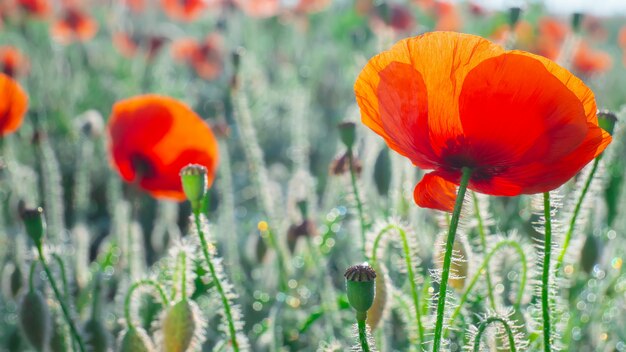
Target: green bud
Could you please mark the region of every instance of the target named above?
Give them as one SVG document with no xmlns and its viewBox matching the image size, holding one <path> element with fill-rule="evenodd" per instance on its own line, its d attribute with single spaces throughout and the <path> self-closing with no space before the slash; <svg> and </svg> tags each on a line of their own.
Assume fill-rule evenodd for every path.
<svg viewBox="0 0 626 352">
<path fill-rule="evenodd" d="M 347 294 L 350 305 L 357 311 L 357 315 L 366 313 L 371 307 L 373 303 L 375 295 L 375 283 L 376 273 L 373 268 L 366 263 L 350 266 L 344 274 L 346 281 Z"/>
<path fill-rule="evenodd" d="M 180 172 L 181 180 L 184 192 L 187 198 L 191 202 L 193 213 L 199 213 L 201 209 L 203 199 L 206 193 L 207 183 L 206 174 L 207 176 L 207 170 L 204 166 L 196 164 L 190 164 L 182 168 Z"/>
<path fill-rule="evenodd" d="M 572 19 L 572 28 L 574 32 L 578 33 L 580 30 L 580 28 L 583 18 L 584 15 L 582 13 L 576 12 L 578 13 L 574 13 Z"/>
<path fill-rule="evenodd" d="M 521 14 L 521 8 L 519 7 L 511 7 L 509 10 L 509 25 L 511 29 L 514 29 L 518 22 L 520 18 Z"/>
<path fill-rule="evenodd" d="M 119 346 L 118 351 L 121 352 L 148 352 L 155 351 L 153 344 L 148 335 L 143 328 L 131 327 L 123 333 Z"/>
<path fill-rule="evenodd" d="M 590 235 L 586 238 L 581 251 L 580 264 L 582 269 L 589 275 L 592 271 L 594 266 L 597 264 L 600 257 L 601 250 L 601 246 L 598 239 L 594 235 Z"/>
<path fill-rule="evenodd" d="M 51 336 L 51 319 L 49 309 L 45 299 L 40 292 L 32 290 L 26 293 L 20 303 L 19 312 L 20 325 L 24 335 L 31 345 L 37 351 L 45 351 Z"/>
<path fill-rule="evenodd" d="M 374 177 L 375 185 L 377 190 L 380 195 L 387 195 L 389 191 L 391 183 L 392 177 L 392 170 L 391 159 L 389 149 L 385 147 L 381 151 L 378 156 L 375 162 L 374 173 Z"/>
<path fill-rule="evenodd" d="M 70 351 L 68 333 L 69 335 L 69 331 L 67 325 L 61 317 L 57 311 L 52 314 L 52 327 L 51 338 L 49 342 L 49 352 L 63 352 Z"/>
<path fill-rule="evenodd" d="M 162 321 L 163 347 L 165 351 L 180 352 L 187 351 L 194 340 L 198 326 L 196 315 L 196 310 L 192 301 L 185 299 L 175 304 L 168 309 Z"/>
<path fill-rule="evenodd" d="M 356 139 L 356 124 L 353 122 L 343 122 L 339 124 L 338 123 L 338 127 L 341 140 L 348 149 L 352 149 Z"/>
<path fill-rule="evenodd" d="M 617 118 L 615 114 L 607 110 L 602 110 L 597 113 L 598 119 L 598 123 L 601 128 L 610 134 L 613 135 L 615 125 L 617 121 Z"/>
<path fill-rule="evenodd" d="M 35 209 L 26 209 L 22 210 L 21 214 L 25 227 L 27 235 L 31 238 L 37 247 L 40 247 L 42 244 L 43 238 L 45 234 L 46 226 L 45 220 L 43 214 L 43 209 L 39 207 Z"/>
</svg>

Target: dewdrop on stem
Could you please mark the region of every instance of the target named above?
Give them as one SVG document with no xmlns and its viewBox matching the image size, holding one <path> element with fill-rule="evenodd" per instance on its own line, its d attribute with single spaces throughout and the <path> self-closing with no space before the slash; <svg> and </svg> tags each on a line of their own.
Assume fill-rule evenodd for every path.
<svg viewBox="0 0 626 352">
<path fill-rule="evenodd" d="M 207 170 L 204 166 L 196 164 L 189 164 L 181 169 L 180 174 L 184 193 L 191 204 L 193 213 L 198 214 L 201 212 L 203 199 L 206 193 L 207 185 Z"/>
</svg>

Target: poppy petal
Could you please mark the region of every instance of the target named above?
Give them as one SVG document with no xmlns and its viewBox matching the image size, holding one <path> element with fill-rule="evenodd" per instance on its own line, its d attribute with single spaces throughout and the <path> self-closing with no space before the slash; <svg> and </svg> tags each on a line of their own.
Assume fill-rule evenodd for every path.
<svg viewBox="0 0 626 352">
<path fill-rule="evenodd" d="M 435 173 L 427 173 L 416 186 L 414 190 L 414 199 L 417 205 L 421 207 L 434 209 L 449 212 L 453 211 L 457 196 L 456 187 L 454 183 L 448 181 Z"/>
<path fill-rule="evenodd" d="M 419 153 L 424 153 L 421 159 L 432 160 L 432 156 L 424 150 L 430 147 L 435 155 L 439 155 L 448 145 L 448 141 L 462 134 L 462 128 L 458 113 L 458 98 L 466 75 L 483 60 L 502 54 L 504 49 L 480 37 L 465 34 L 449 32 L 433 32 L 400 41 L 389 50 L 378 55 L 370 60 L 359 76 L 355 84 L 356 101 L 361 109 L 363 123 L 383 137 L 393 149 L 408 157 L 420 167 L 431 168 L 425 163 L 420 165 Z M 392 130 L 405 130 L 409 126 L 414 127 L 422 124 L 428 126 L 427 131 L 413 130 L 409 134 L 427 134 L 428 138 L 419 138 L 422 147 L 418 154 L 413 150 L 414 144 L 406 144 L 406 140 L 389 142 L 394 140 Z M 421 104 L 409 100 L 419 95 L 428 97 L 427 108 L 416 111 L 406 109 L 406 105 L 395 109 L 405 114 L 390 121 L 382 121 L 388 119 L 381 111 L 394 111 L 387 105 L 403 101 L 407 104 L 407 98 L 413 108 Z M 410 79 L 383 71 L 394 62 L 411 65 L 412 71 L 401 65 L 394 64 L 393 70 L 409 74 Z M 393 102 L 384 102 L 379 95 L 381 81 L 385 86 L 384 90 L 389 90 L 386 96 L 399 95 Z M 427 93 L 409 92 L 405 91 L 408 79 L 414 88 L 421 85 L 419 75 Z M 427 122 L 421 122 L 423 110 L 428 112 Z"/>
<path fill-rule="evenodd" d="M 565 84 L 543 66 L 541 62 L 531 57 L 514 53 L 507 53 L 486 60 L 469 73 L 464 82 L 459 101 L 460 114 L 468 152 L 476 165 L 486 166 L 495 165 L 524 164 L 542 157 L 547 162 L 555 160 L 571 152 L 581 144 L 588 132 L 587 119 L 583 103 Z M 569 73 L 569 80 L 576 78 Z"/>
<path fill-rule="evenodd" d="M 28 97 L 20 85 L 14 80 L 8 76 L 0 72 L 0 136 L 4 136 L 17 130 L 21 126 L 25 114 L 28 108 Z"/>
</svg>

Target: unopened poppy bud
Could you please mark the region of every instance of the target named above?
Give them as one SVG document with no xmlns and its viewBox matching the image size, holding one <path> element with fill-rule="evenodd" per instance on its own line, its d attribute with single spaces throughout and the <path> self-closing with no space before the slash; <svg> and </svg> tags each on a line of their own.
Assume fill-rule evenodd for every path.
<svg viewBox="0 0 626 352">
<path fill-rule="evenodd" d="M 391 164 L 391 160 L 390 153 L 388 148 L 383 148 L 379 154 L 375 162 L 374 173 L 374 182 L 377 190 L 380 195 L 387 195 L 389 191 L 391 183 L 392 177 Z"/>
<path fill-rule="evenodd" d="M 206 167 L 196 164 L 190 164 L 181 169 L 180 173 L 183 190 L 187 198 L 191 203 L 193 212 L 196 213 L 200 212 L 202 201 L 206 193 L 207 181 L 206 179 L 207 171 Z"/>
<path fill-rule="evenodd" d="M 51 319 L 49 309 L 45 299 L 40 292 L 33 290 L 26 293 L 19 305 L 19 312 L 20 326 L 24 335 L 32 346 L 37 351 L 45 351 L 50 339 L 51 331 Z"/>
<path fill-rule="evenodd" d="M 356 139 L 356 127 L 355 123 L 351 122 L 343 122 L 338 125 L 341 140 L 348 149 L 352 149 Z"/>
<path fill-rule="evenodd" d="M 617 118 L 615 114 L 607 110 L 602 110 L 598 112 L 598 123 L 601 128 L 610 134 L 613 135 L 614 130 L 616 122 L 617 122 Z"/>
<path fill-rule="evenodd" d="M 45 234 L 46 225 L 45 220 L 43 214 L 43 209 L 39 207 L 35 209 L 25 209 L 21 211 L 22 219 L 24 223 L 27 235 L 31 238 L 37 247 L 40 247 L 42 244 L 43 238 Z"/>
<path fill-rule="evenodd" d="M 357 319 L 360 315 L 364 320 L 366 312 L 372 307 L 375 295 L 375 283 L 376 273 L 372 267 L 367 263 L 363 263 L 349 267 L 344 274 L 346 281 L 346 285 L 348 300 L 350 304 L 357 312 Z"/>
<path fill-rule="evenodd" d="M 122 336 L 119 346 L 118 351 L 121 352 L 150 352 L 156 350 L 150 338 L 143 328 L 133 327 L 127 330 Z"/>
<path fill-rule="evenodd" d="M 580 263 L 581 267 L 587 274 L 591 273 L 595 265 L 597 264 L 600 257 L 601 250 L 601 246 L 598 239 L 594 235 L 589 235 L 586 239 L 581 250 L 580 257 Z"/>
<path fill-rule="evenodd" d="M 51 322 L 52 320 L 51 336 L 48 347 L 48 352 L 63 352 L 70 351 L 69 342 L 68 336 L 69 332 L 67 328 L 67 324 L 63 321 L 60 320 L 63 319 L 59 316 L 58 312 L 52 314 Z"/>
<path fill-rule="evenodd" d="M 108 332 L 106 328 L 102 322 L 98 319 L 94 319 L 92 318 L 85 324 L 83 330 L 85 337 L 85 343 L 88 350 L 94 352 L 106 352 L 109 350 L 110 342 L 110 337 Z"/>
<path fill-rule="evenodd" d="M 582 13 L 576 12 L 578 13 L 574 13 L 572 19 L 572 28 L 574 32 L 579 32 L 580 28 L 583 18 L 584 15 Z"/>
<path fill-rule="evenodd" d="M 511 29 L 515 28 L 520 18 L 521 14 L 521 8 L 519 7 L 511 7 L 509 11 L 509 25 Z"/>
<path fill-rule="evenodd" d="M 187 351 L 194 342 L 196 334 L 196 330 L 199 328 L 197 313 L 198 309 L 192 301 L 185 299 L 173 305 L 166 311 L 161 323 L 161 331 L 163 338 L 162 342 L 165 351 Z"/>
</svg>

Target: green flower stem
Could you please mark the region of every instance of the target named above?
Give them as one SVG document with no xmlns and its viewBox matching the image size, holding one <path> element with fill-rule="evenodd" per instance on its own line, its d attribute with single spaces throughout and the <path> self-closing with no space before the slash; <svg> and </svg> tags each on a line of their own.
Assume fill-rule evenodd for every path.
<svg viewBox="0 0 626 352">
<path fill-rule="evenodd" d="M 180 251 L 179 255 L 181 274 L 181 295 L 182 299 L 186 299 L 187 297 L 187 275 L 186 277 L 187 272 L 186 265 L 187 267 L 186 258 L 187 260 L 186 255 L 184 251 Z"/>
<path fill-rule="evenodd" d="M 53 253 L 52 256 L 55 260 L 56 261 L 58 266 L 59 266 L 60 274 L 62 282 L 65 298 L 69 300 L 70 295 L 69 290 L 69 286 L 66 274 L 65 266 L 63 261 L 61 257 L 56 253 Z"/>
<path fill-rule="evenodd" d="M 210 255 L 208 249 L 208 244 L 202 229 L 199 212 L 194 212 L 194 218 L 197 232 L 200 238 L 202 250 L 207 264 L 209 268 L 212 279 L 221 298 L 224 309 L 225 315 L 228 325 L 229 332 L 231 336 L 231 340 L 233 351 L 238 352 L 239 350 L 239 345 L 237 340 L 236 331 L 232 315 L 230 304 L 220 281 L 218 277 Z"/>
<path fill-rule="evenodd" d="M 416 279 L 413 271 L 413 267 L 410 250 L 406 233 L 402 227 L 394 224 L 389 224 L 378 233 L 375 239 L 371 255 L 372 264 L 375 268 L 377 261 L 377 251 L 382 237 L 391 230 L 395 229 L 401 237 L 404 256 L 407 268 L 407 275 L 408 275 L 411 293 L 415 311 L 415 318 L 420 340 L 419 343 L 424 343 L 424 329 L 421 320 L 419 292 L 415 280 Z"/>
<path fill-rule="evenodd" d="M 131 329 L 135 328 L 131 315 L 131 308 L 132 296 L 137 289 L 144 286 L 148 286 L 153 288 L 158 292 L 161 302 L 165 307 L 170 303 L 164 291 L 156 281 L 147 279 L 138 281 L 132 284 L 128 290 L 125 298 L 124 307 L 124 313 L 127 325 Z"/>
<path fill-rule="evenodd" d="M 285 265 L 285 261 L 282 250 L 279 245 L 273 232 L 270 227 L 266 232 L 269 244 L 274 250 L 276 254 L 277 263 L 278 267 L 279 283 L 279 288 L 281 292 L 285 292 L 288 288 L 287 279 L 287 270 Z"/>
<path fill-rule="evenodd" d="M 518 290 L 516 302 L 514 304 L 514 309 L 518 311 L 526 288 L 528 271 L 527 270 L 527 258 L 521 246 L 518 242 L 511 240 L 505 240 L 497 243 L 495 247 L 487 254 L 478 270 L 476 272 L 459 300 L 459 303 L 450 317 L 450 324 L 452 324 L 459 315 L 464 304 L 467 300 L 473 288 L 476 284 L 481 275 L 487 267 L 492 257 L 502 248 L 509 247 L 513 248 L 519 255 L 522 267 L 522 271 L 520 283 Z M 444 336 L 447 336 L 447 330 Z"/>
<path fill-rule="evenodd" d="M 354 168 L 354 156 L 352 148 L 349 148 L 347 152 L 351 181 L 359 218 L 361 233 L 361 237 L 362 253 L 364 258 L 366 258 L 366 234 L 367 226 L 364 215 L 363 205 L 361 201 L 356 178 L 356 172 Z"/>
<path fill-rule="evenodd" d="M 30 293 L 34 291 L 34 278 L 37 264 L 40 261 L 34 260 L 30 265 L 28 281 L 29 289 Z"/>
<path fill-rule="evenodd" d="M 515 341 L 514 336 L 512 330 L 507 321 L 499 317 L 489 317 L 479 325 L 477 333 L 475 337 L 473 351 L 476 352 L 480 351 L 480 344 L 481 338 L 484 332 L 489 325 L 495 323 L 501 323 L 503 326 L 507 335 L 509 342 L 510 352 L 516 352 Z"/>
<path fill-rule="evenodd" d="M 565 236 L 563 246 L 559 255 L 556 262 L 555 268 L 555 272 L 558 274 L 563 264 L 564 258 L 570 243 L 575 227 L 577 218 L 582 207 L 583 201 L 589 189 L 599 165 L 602 155 L 601 153 L 594 161 L 592 168 L 584 185 L 579 198 L 574 209 L 569 225 L 568 229 Z"/>
<path fill-rule="evenodd" d="M 544 341 L 544 350 L 547 352 L 551 351 L 550 320 L 549 297 L 549 286 L 550 266 L 551 244 L 551 213 L 550 196 L 549 192 L 544 192 L 544 206 L 545 228 L 544 251 L 543 265 L 542 286 L 541 291 Z"/>
<path fill-rule="evenodd" d="M 433 348 L 433 352 L 438 352 L 440 349 L 443 326 L 444 315 L 446 294 L 452 256 L 454 241 L 465 195 L 472 171 L 470 168 L 463 167 L 462 174 L 457 196 L 453 211 L 448 233 L 441 280 L 440 285 L 437 309 L 437 317 L 434 334 Z"/>
<path fill-rule="evenodd" d="M 359 341 L 361 346 L 362 352 L 370 352 L 369 344 L 368 344 L 366 328 L 366 323 L 367 313 L 365 312 L 358 312 L 356 313 L 357 317 L 357 321 L 359 337 Z"/>
<path fill-rule="evenodd" d="M 70 328 L 71 334 L 73 338 L 78 345 L 80 351 L 85 352 L 86 350 L 84 343 L 71 317 L 70 312 L 63 299 L 62 300 L 62 295 L 57 286 L 56 281 L 49 267 L 46 262 L 42 247 L 40 244 L 37 249 L 41 263 L 48 278 L 56 298 L 59 303 L 65 319 L 67 323 Z"/>
<path fill-rule="evenodd" d="M 486 236 L 483 221 L 480 212 L 480 207 L 478 202 L 478 198 L 474 192 L 472 192 L 474 207 L 475 214 L 478 224 L 478 230 L 481 242 L 483 252 L 484 254 L 487 250 Z M 495 301 L 493 291 L 493 287 L 490 274 L 488 266 L 485 269 L 485 273 L 489 298 L 491 305 L 492 310 L 496 311 Z"/>
</svg>

